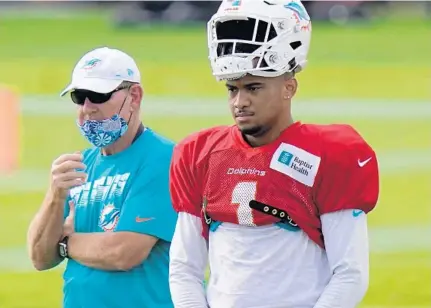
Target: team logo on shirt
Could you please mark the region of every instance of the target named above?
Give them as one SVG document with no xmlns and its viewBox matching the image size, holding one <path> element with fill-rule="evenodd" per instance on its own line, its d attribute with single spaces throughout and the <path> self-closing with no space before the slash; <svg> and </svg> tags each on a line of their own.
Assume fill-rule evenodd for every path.
<svg viewBox="0 0 431 308">
<path fill-rule="evenodd" d="M 289 176 L 294 179 L 312 188 L 319 167 L 321 158 L 291 144 L 281 143 L 277 150 L 275 151 L 270 164 L 270 168 L 278 171 Z"/>
<path fill-rule="evenodd" d="M 255 168 L 244 168 L 240 167 L 242 168 L 228 168 L 227 173 L 225 174 L 232 175 L 250 175 L 265 176 L 266 172 L 262 170 L 259 170 Z"/>
<path fill-rule="evenodd" d="M 96 203 L 113 204 L 105 201 L 108 200 L 113 200 L 118 197 L 122 196 L 125 190 L 126 185 L 130 176 L 130 173 L 124 173 L 111 176 L 104 176 L 97 179 L 93 181 L 89 181 L 83 185 L 75 187 L 70 190 L 70 196 L 74 201 L 77 207 L 86 206 L 90 206 Z"/>
<path fill-rule="evenodd" d="M 107 204 L 102 210 L 99 219 L 99 227 L 105 231 L 113 231 L 117 225 L 119 218 L 120 211 L 116 208 L 115 208 L 113 204 Z"/>
</svg>

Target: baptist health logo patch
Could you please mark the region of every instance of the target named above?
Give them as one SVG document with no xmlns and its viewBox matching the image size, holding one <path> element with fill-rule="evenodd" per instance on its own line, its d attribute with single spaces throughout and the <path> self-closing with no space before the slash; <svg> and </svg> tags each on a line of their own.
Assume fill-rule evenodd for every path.
<svg viewBox="0 0 431 308">
<path fill-rule="evenodd" d="M 105 231 L 113 231 L 117 225 L 118 223 L 120 211 L 116 208 L 115 208 L 113 204 L 107 204 L 102 210 L 99 219 L 99 227 Z"/>
<path fill-rule="evenodd" d="M 270 163 L 270 168 L 280 172 L 312 188 L 320 164 L 321 158 L 306 151 L 290 144 L 282 143 L 275 152 Z"/>
</svg>

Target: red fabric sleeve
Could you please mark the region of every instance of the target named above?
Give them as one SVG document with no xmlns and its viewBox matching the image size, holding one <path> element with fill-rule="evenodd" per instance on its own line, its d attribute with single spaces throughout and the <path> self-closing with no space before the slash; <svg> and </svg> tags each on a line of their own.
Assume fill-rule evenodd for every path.
<svg viewBox="0 0 431 308">
<path fill-rule="evenodd" d="M 177 145 L 174 149 L 173 155 L 170 168 L 170 192 L 173 205 L 176 212 L 186 212 L 201 218 L 201 182 L 198 178 L 197 161 L 196 152 L 194 148 L 196 135 L 192 135 Z"/>
<path fill-rule="evenodd" d="M 359 209 L 367 213 L 374 209 L 378 200 L 379 192 L 379 176 L 378 163 L 376 154 L 369 144 L 350 126 L 346 125 L 335 125 L 329 127 L 323 131 L 321 137 L 324 154 L 322 167 L 319 171 L 320 180 L 317 188 L 316 197 L 317 204 L 321 215 L 326 213 L 333 212 L 345 209 Z"/>
</svg>

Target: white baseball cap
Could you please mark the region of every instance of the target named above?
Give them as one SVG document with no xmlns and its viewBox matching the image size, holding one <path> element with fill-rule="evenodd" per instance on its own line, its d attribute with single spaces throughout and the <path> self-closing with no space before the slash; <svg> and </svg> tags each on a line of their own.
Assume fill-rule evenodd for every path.
<svg viewBox="0 0 431 308">
<path fill-rule="evenodd" d="M 140 72 L 134 60 L 127 54 L 117 49 L 112 49 L 107 47 L 103 47 L 92 50 L 83 56 L 76 65 L 73 71 L 71 83 L 61 92 L 60 97 L 71 91 L 77 89 L 81 89 L 88 90 L 100 93 L 108 93 L 116 89 L 123 81 L 127 81 L 139 83 L 141 82 L 141 77 Z"/>
</svg>

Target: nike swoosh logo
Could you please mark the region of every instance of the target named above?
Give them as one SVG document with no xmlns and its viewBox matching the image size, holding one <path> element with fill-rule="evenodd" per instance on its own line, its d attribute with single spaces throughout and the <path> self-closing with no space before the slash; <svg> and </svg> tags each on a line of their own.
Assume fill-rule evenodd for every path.
<svg viewBox="0 0 431 308">
<path fill-rule="evenodd" d="M 353 217 L 357 217 L 363 213 L 363 211 L 361 210 L 353 210 Z"/>
<path fill-rule="evenodd" d="M 138 223 L 144 222 L 155 219 L 153 218 L 142 218 L 138 216 L 139 217 L 136 217 L 135 221 Z"/>
<path fill-rule="evenodd" d="M 359 167 L 362 167 L 366 165 L 372 158 L 373 157 L 368 158 L 367 160 L 363 161 L 360 161 L 358 158 L 358 163 Z"/>
</svg>

